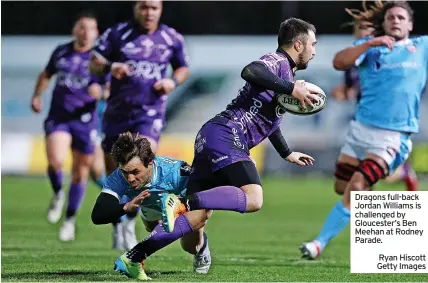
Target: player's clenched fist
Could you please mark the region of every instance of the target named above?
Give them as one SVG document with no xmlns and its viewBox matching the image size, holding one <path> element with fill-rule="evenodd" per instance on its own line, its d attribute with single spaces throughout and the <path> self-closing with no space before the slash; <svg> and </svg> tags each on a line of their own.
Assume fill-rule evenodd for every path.
<svg viewBox="0 0 428 283">
<path fill-rule="evenodd" d="M 43 102 L 41 97 L 39 96 L 33 96 L 31 103 L 31 107 L 34 112 L 36 113 L 40 113 L 42 110 L 43 106 Z"/>
<path fill-rule="evenodd" d="M 125 211 L 128 213 L 137 211 L 137 209 L 144 200 L 150 196 L 149 190 L 148 189 L 141 192 L 141 193 L 132 200 L 130 202 L 126 203 L 124 207 L 124 211 Z"/>
<path fill-rule="evenodd" d="M 111 69 L 111 73 L 113 77 L 119 80 L 129 75 L 130 73 L 130 68 L 127 64 L 116 62 L 112 64 Z"/>
<path fill-rule="evenodd" d="M 167 78 L 159 80 L 155 84 L 154 82 L 153 88 L 160 94 L 167 94 L 174 90 L 176 87 L 176 83 L 171 79 Z"/>
</svg>

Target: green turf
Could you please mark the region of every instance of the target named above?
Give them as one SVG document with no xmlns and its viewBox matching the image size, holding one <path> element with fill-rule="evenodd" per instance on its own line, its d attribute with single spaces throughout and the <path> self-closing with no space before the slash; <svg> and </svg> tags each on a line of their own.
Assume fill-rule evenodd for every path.
<svg viewBox="0 0 428 283">
<path fill-rule="evenodd" d="M 212 268 L 208 275 L 195 275 L 192 271 L 192 257 L 181 250 L 178 242 L 157 253 L 146 262 L 147 273 L 156 281 L 307 281 L 311 282 L 324 281 L 390 281 L 426 281 L 428 275 L 405 274 L 381 275 L 370 274 L 364 275 L 350 274 L 349 229 L 336 238 L 325 251 L 320 260 L 307 262 L 299 260 L 298 246 L 302 241 L 310 239 L 318 232 L 331 207 L 339 198 L 333 193 L 331 180 L 317 178 L 293 179 L 264 178 L 264 207 L 259 213 L 243 215 L 230 212 L 215 212 L 207 228 L 213 260 Z M 61 243 L 58 239 L 58 225 L 47 224 L 45 213 L 51 193 L 48 181 L 44 179 L 9 177 L 2 177 L 2 234 L 1 277 L 3 281 L 130 281 L 112 270 L 114 260 L 120 253 L 111 250 L 111 226 L 96 226 L 91 223 L 90 214 L 94 202 L 99 191 L 94 185 L 90 184 L 86 198 L 77 220 L 77 240 L 73 243 Z M 138 222 L 137 227 L 139 237 L 143 238 L 147 233 L 143 231 L 142 224 Z M 401 185 L 388 186 L 381 184 L 378 189 L 402 189 Z M 428 183 L 420 184 L 426 188 Z"/>
</svg>

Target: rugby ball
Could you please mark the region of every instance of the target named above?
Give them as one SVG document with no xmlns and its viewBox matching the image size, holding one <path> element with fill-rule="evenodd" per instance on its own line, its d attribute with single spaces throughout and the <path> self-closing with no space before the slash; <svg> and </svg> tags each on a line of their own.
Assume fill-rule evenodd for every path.
<svg viewBox="0 0 428 283">
<path fill-rule="evenodd" d="M 301 108 L 299 100 L 295 98 L 290 94 L 280 94 L 282 93 L 277 94 L 277 102 L 288 112 L 295 115 L 300 115 L 304 116 L 308 115 L 312 115 L 319 112 L 325 107 L 326 103 L 326 96 L 324 91 L 318 86 L 314 84 L 308 82 L 302 81 L 296 81 L 304 84 L 308 89 L 311 93 L 316 94 L 319 98 L 318 102 L 313 102 L 314 106 L 312 107 L 307 105 L 306 109 Z"/>
</svg>

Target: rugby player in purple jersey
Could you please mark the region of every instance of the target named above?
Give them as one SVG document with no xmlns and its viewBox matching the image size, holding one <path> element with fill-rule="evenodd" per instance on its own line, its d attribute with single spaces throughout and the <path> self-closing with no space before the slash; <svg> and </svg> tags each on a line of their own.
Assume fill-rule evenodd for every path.
<svg viewBox="0 0 428 283">
<path fill-rule="evenodd" d="M 75 239 L 75 216 L 80 206 L 84 196 L 89 173 L 93 160 L 98 120 L 95 112 L 97 101 L 93 96 L 100 92 L 99 78 L 90 74 L 88 66 L 92 47 L 98 35 L 97 19 L 91 12 L 84 12 L 78 15 L 72 31 L 74 37 L 73 41 L 60 45 L 54 50 L 46 67 L 39 75 L 31 101 L 31 106 L 34 112 L 40 113 L 43 107 L 42 94 L 47 88 L 52 77 L 56 75 L 55 87 L 53 91 L 49 113 L 44 123 L 44 128 L 46 136 L 46 150 L 48 162 L 48 174 L 54 193 L 49 207 L 47 219 L 51 223 L 58 222 L 62 214 L 62 210 L 65 200 L 65 194 L 63 190 L 63 166 L 70 148 L 72 149 L 72 162 L 71 183 L 68 198 L 68 205 L 65 219 L 60 229 L 59 238 L 63 241 L 71 241 Z"/>
<path fill-rule="evenodd" d="M 110 96 L 107 101 L 107 107 L 104 114 L 103 127 L 104 138 L 102 144 L 105 154 L 107 175 L 111 173 L 118 167 L 110 153 L 112 146 L 122 132 L 138 133 L 150 141 L 154 153 L 159 143 L 161 132 L 165 124 L 165 115 L 167 99 L 167 95 L 187 79 L 189 72 L 185 53 L 183 36 L 172 28 L 159 23 L 162 12 L 162 1 L 136 1 L 133 8 L 134 16 L 131 20 L 120 23 L 106 30 L 93 51 L 90 66 L 91 72 L 98 75 L 104 75 L 111 72 L 111 83 Z M 126 249 L 130 249 L 137 243 L 135 235 L 135 215 L 128 214 L 128 219 L 121 224 L 116 222 L 114 230 L 114 248 L 122 249 L 121 236 L 123 234 L 123 245 Z M 172 66 L 173 72 L 171 77 L 167 77 L 167 68 L 170 64 Z"/>
<path fill-rule="evenodd" d="M 313 158 L 305 154 L 290 150 L 280 130 L 279 126 L 285 112 L 278 103 L 276 97 L 277 92 L 291 94 L 300 101 L 303 108 L 318 100 L 301 82 L 295 82 L 294 75 L 295 70 L 307 68 L 309 62 L 315 55 L 316 38 L 314 26 L 300 19 L 291 18 L 282 23 L 278 35 L 278 49 L 274 52 L 265 55 L 245 67 L 241 75 L 247 82 L 238 95 L 223 111 L 203 125 L 196 138 L 194 158 L 185 197 L 179 198 L 170 194 L 162 194 L 161 199 L 163 218 L 150 236 L 115 261 L 115 270 L 122 272 L 134 278 L 146 278 L 143 266 L 139 263 L 158 250 L 184 236 L 191 240 L 202 239 L 204 227 L 213 210 L 225 210 L 243 213 L 257 211 L 262 208 L 263 198 L 261 182 L 256 168 L 249 155 L 249 150 L 268 138 L 283 159 L 304 166 L 313 164 Z"/>
</svg>

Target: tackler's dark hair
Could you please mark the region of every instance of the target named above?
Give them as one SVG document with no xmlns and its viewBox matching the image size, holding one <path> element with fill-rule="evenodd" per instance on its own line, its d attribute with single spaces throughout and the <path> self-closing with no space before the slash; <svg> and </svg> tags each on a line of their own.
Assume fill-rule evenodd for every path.
<svg viewBox="0 0 428 283">
<path fill-rule="evenodd" d="M 139 158 L 143 163 L 146 168 L 150 162 L 154 159 L 155 155 L 152 150 L 150 143 L 147 139 L 143 137 L 138 134 L 133 134 L 129 132 L 125 132 L 120 135 L 118 139 L 114 144 L 112 148 L 111 154 L 117 163 L 123 165 L 127 164 L 129 161 L 135 157 L 139 157 Z"/>
</svg>

